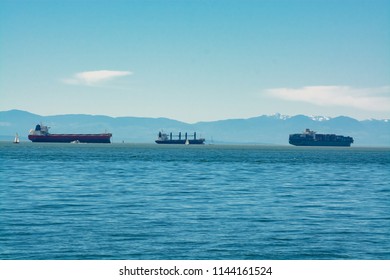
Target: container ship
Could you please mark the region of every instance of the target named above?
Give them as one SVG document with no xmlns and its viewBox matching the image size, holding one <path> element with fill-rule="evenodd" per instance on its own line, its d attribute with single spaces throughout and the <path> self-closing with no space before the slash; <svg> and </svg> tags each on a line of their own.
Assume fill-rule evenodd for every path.
<svg viewBox="0 0 390 280">
<path fill-rule="evenodd" d="M 45 126 L 41 124 L 37 124 L 35 128 L 30 130 L 28 137 L 32 142 L 46 142 L 69 143 L 111 143 L 110 139 L 111 139 L 112 135 L 111 133 L 93 134 L 53 134 L 49 133 L 49 127 Z"/>
<path fill-rule="evenodd" d="M 296 146 L 337 146 L 350 147 L 354 141 L 352 137 L 348 136 L 344 136 L 332 134 L 318 134 L 310 129 L 306 129 L 303 133 L 293 134 L 289 134 L 289 143 Z"/>
<path fill-rule="evenodd" d="M 168 135 L 168 134 L 163 132 L 159 132 L 158 137 L 158 138 L 155 142 L 158 144 L 204 144 L 205 140 L 204 138 L 196 138 L 196 132 L 193 133 L 195 134 L 190 135 L 186 133 L 185 133 L 183 138 L 181 133 L 180 131 L 178 135 L 173 135 L 172 132 Z M 173 137 L 178 137 L 174 139 Z M 188 137 L 192 137 L 191 139 Z"/>
</svg>

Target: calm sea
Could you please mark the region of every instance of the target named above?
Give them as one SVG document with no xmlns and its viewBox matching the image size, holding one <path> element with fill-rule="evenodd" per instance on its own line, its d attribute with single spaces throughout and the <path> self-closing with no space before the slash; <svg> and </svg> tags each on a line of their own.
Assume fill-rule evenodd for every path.
<svg viewBox="0 0 390 280">
<path fill-rule="evenodd" d="M 120 144 L 68 144 L 0 143 L 0 259 L 273 259 L 390 259 L 390 148 L 314 148 L 251 146 L 179 146 Z"/>
</svg>

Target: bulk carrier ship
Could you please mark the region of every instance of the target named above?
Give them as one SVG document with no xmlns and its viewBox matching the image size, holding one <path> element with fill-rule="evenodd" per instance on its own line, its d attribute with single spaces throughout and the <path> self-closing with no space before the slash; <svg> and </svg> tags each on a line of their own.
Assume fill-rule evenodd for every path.
<svg viewBox="0 0 390 280">
<path fill-rule="evenodd" d="M 350 147 L 354 141 L 352 137 L 332 134 L 318 134 L 310 129 L 306 129 L 303 133 L 293 134 L 289 134 L 289 143 L 296 146 L 339 146 Z"/>
<path fill-rule="evenodd" d="M 41 124 L 37 124 L 35 128 L 30 130 L 28 137 L 32 142 L 46 142 L 69 143 L 73 142 L 76 143 L 111 143 L 110 139 L 111 139 L 112 135 L 111 133 L 91 134 L 53 134 L 49 133 L 49 127 L 45 126 Z"/>
<path fill-rule="evenodd" d="M 192 135 L 185 133 L 183 139 L 180 131 L 178 135 L 173 135 L 172 132 L 169 135 L 165 133 L 160 131 L 158 135 L 158 139 L 155 142 L 158 144 L 204 144 L 205 140 L 204 138 L 196 138 L 196 132 Z M 189 140 L 189 136 L 193 136 L 193 138 Z M 174 139 L 173 136 L 178 137 L 178 139 Z"/>
</svg>

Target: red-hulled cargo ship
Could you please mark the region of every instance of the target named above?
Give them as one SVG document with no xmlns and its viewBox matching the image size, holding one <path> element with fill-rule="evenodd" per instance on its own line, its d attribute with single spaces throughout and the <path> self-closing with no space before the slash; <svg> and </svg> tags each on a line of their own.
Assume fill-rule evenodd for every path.
<svg viewBox="0 0 390 280">
<path fill-rule="evenodd" d="M 68 143 L 72 142 L 77 143 L 111 143 L 110 139 L 113 135 L 111 133 L 91 134 L 53 134 L 49 133 L 49 127 L 39 124 L 35 128 L 30 130 L 28 137 L 32 142 L 47 142 Z"/>
</svg>

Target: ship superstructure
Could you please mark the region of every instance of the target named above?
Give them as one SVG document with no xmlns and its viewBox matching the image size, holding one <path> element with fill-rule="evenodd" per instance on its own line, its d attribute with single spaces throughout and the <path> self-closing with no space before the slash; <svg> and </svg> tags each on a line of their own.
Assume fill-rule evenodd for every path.
<svg viewBox="0 0 390 280">
<path fill-rule="evenodd" d="M 289 143 L 296 146 L 342 146 L 349 147 L 354 141 L 352 137 L 333 134 L 317 134 L 316 132 L 309 129 L 306 129 L 303 133 L 291 134 L 289 136 Z"/>
<path fill-rule="evenodd" d="M 28 137 L 32 142 L 50 142 L 69 143 L 73 142 L 86 143 L 111 143 L 110 139 L 111 139 L 112 135 L 111 133 L 91 134 L 53 134 L 49 133 L 50 127 L 41 124 L 37 124 L 35 128 L 30 130 Z"/>
</svg>

